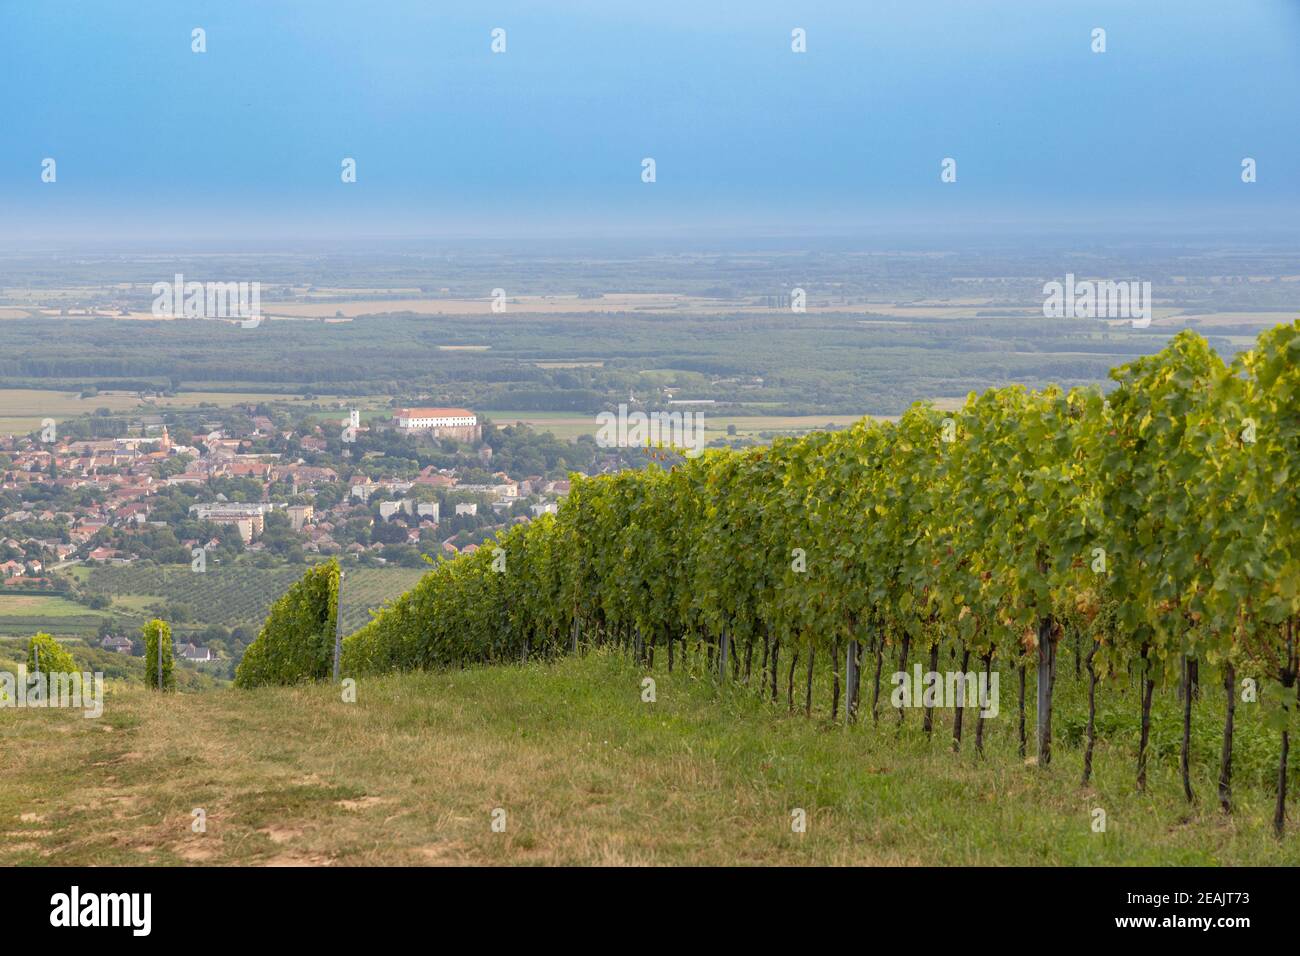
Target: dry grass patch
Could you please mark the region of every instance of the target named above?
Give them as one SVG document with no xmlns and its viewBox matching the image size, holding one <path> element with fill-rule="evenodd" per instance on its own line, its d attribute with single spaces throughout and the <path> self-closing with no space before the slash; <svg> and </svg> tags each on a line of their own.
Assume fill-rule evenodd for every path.
<svg viewBox="0 0 1300 956">
<path fill-rule="evenodd" d="M 1147 796 L 1132 792 L 1130 751 L 1115 742 L 1099 743 L 1092 787 L 1078 786 L 1077 754 L 1062 743 L 1051 769 L 1026 767 L 1015 752 L 1014 714 L 990 723 L 984 758 L 951 754 L 943 717 L 933 740 L 924 739 L 916 713 L 898 730 L 892 712 L 847 729 L 820 712 L 810 720 L 701 675 L 657 671 L 658 703 L 640 701 L 641 670 L 616 655 L 595 653 L 581 660 L 360 679 L 357 704 L 345 704 L 332 686 L 156 696 L 134 686 L 112 685 L 101 721 L 59 711 L 0 711 L 0 863 L 311 866 L 419 864 L 630 865 L 731 864 L 913 865 L 1300 862 L 1297 834 L 1278 844 L 1268 832 L 1270 794 L 1242 786 L 1238 817 L 1226 822 L 1208 801 L 1189 809 L 1180 800 L 1175 765 L 1156 760 Z M 1091 833 L 1089 813 L 1104 806 L 1111 822 L 1106 835 Z M 807 833 L 791 832 L 791 812 L 806 811 Z M 192 832 L 195 808 L 206 813 L 206 833 Z M 505 811 L 505 831 L 493 830 L 494 812 Z"/>
</svg>

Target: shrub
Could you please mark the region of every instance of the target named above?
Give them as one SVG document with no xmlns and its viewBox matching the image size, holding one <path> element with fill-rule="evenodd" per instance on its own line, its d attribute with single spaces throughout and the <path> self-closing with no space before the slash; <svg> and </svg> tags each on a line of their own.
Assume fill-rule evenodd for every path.
<svg viewBox="0 0 1300 956">
<path fill-rule="evenodd" d="M 332 560 L 311 569 L 285 595 L 275 602 L 257 638 L 246 650 L 236 672 L 235 685 L 246 688 L 269 684 L 284 685 L 324 679 L 331 675 L 340 572 L 337 561 Z"/>
<path fill-rule="evenodd" d="M 46 674 L 55 673 L 78 673 L 79 669 L 71 655 L 49 634 L 41 632 L 30 638 L 26 666 L 29 673 L 41 672 Z M 39 663 L 36 659 L 39 650 Z"/>
<path fill-rule="evenodd" d="M 176 684 L 173 668 L 173 648 L 170 627 L 165 621 L 156 618 L 143 625 L 142 631 L 145 647 L 145 687 L 154 688 L 159 687 L 159 655 L 161 642 L 162 664 L 162 690 L 175 690 Z"/>
</svg>

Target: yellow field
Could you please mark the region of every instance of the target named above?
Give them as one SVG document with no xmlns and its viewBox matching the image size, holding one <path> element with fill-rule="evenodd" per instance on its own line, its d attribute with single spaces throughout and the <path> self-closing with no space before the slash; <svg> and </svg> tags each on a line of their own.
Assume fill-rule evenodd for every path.
<svg viewBox="0 0 1300 956">
<path fill-rule="evenodd" d="M 416 288 L 379 289 L 299 288 L 297 302 L 263 302 L 263 314 L 272 319 L 347 321 L 363 315 L 402 312 L 434 316 L 493 316 L 493 299 L 486 288 L 482 296 L 461 297 L 421 295 Z M 757 297 L 725 299 L 674 293 L 614 293 L 591 299 L 573 294 L 508 296 L 505 315 L 595 314 L 636 311 L 690 315 L 737 311 L 768 311 L 768 307 Z M 879 324 L 917 319 L 961 320 L 977 318 L 980 312 L 1008 309 L 998 290 L 986 296 L 977 294 L 940 299 L 878 300 L 816 296 L 807 303 L 807 313 L 846 312 L 869 312 L 890 317 L 865 321 Z M 1157 306 L 1154 310 L 1154 325 L 1173 325 L 1210 323 L 1261 326 L 1293 321 L 1294 312 L 1231 312 L 1181 316 L 1176 308 Z M 57 301 L 63 296 L 81 299 L 87 290 L 42 290 L 8 290 L 15 305 L 0 307 L 0 319 L 22 319 L 30 314 L 21 307 L 27 298 L 42 316 L 58 317 Z M 119 316 L 114 309 L 96 310 L 95 316 L 142 320 L 156 319 L 148 310 Z M 1041 309 L 1041 302 L 1036 299 L 1010 306 L 1011 311 Z M 327 301 L 346 296 L 353 296 L 345 301 Z M 84 314 L 66 318 L 89 318 Z M 1128 324 L 1127 319 L 1113 324 Z"/>
<path fill-rule="evenodd" d="M 1297 319 L 1297 312 L 1224 312 L 1193 315 L 1179 317 L 1178 322 L 1192 326 L 1203 325 L 1263 327 L 1270 328 L 1279 324 L 1289 324 Z M 1156 324 L 1161 324 L 1157 318 Z"/>
<path fill-rule="evenodd" d="M 866 416 L 862 415 L 820 415 L 798 416 L 748 415 L 713 415 L 708 406 L 676 406 L 673 411 L 696 411 L 704 413 L 705 442 L 721 437 L 726 437 L 728 425 L 736 425 L 737 435 L 755 437 L 764 432 L 794 432 L 801 433 L 832 426 L 848 426 Z M 595 435 L 599 426 L 595 415 L 572 412 L 544 412 L 485 410 L 484 414 L 496 425 L 525 424 L 538 431 L 553 433 L 557 438 L 572 439 L 585 435 Z M 964 399 L 935 399 L 936 406 L 943 408 L 958 408 Z"/>
<path fill-rule="evenodd" d="M 96 611 L 62 597 L 51 595 L 43 595 L 0 593 L 0 617 L 33 617 L 40 618 L 82 616 L 102 616 L 102 612 Z"/>
<path fill-rule="evenodd" d="M 734 308 L 735 304 L 727 301 L 672 294 L 609 294 L 599 299 L 580 298 L 576 295 L 524 295 L 507 297 L 506 314 L 600 313 L 643 310 L 695 312 Z M 494 315 L 492 298 L 485 289 L 485 296 L 473 298 L 456 298 L 364 299 L 345 302 L 264 303 L 264 312 L 273 317 L 309 318 L 335 316 L 340 312 L 346 317 L 387 312 L 408 312 L 431 315 Z"/>
<path fill-rule="evenodd" d="M 171 398 L 151 398 L 142 402 L 134 392 L 102 391 L 94 397 L 82 399 L 78 393 L 33 389 L 0 389 L 0 434 L 27 432 L 40 427 L 45 417 L 60 421 L 92 413 L 101 407 L 116 412 L 138 412 L 144 414 L 160 408 L 187 408 L 209 403 L 224 407 L 245 403 L 274 402 L 302 405 L 310 404 L 286 395 L 254 392 L 185 392 Z M 811 415 L 807 416 L 755 415 L 724 415 L 711 413 L 708 406 L 675 406 L 674 410 L 703 412 L 707 440 L 725 436 L 728 425 L 735 425 L 738 435 L 754 436 L 764 432 L 803 432 L 831 426 L 846 426 L 865 416 L 859 415 Z M 570 439 L 597 433 L 598 425 L 595 415 L 575 412 L 482 410 L 497 425 L 524 423 L 539 431 L 551 431 L 557 438 Z M 363 410 L 363 417 L 387 414 L 387 400 L 382 397 L 367 396 L 340 403 L 330 400 L 317 400 L 323 405 L 345 405 Z M 959 408 L 965 398 L 938 398 L 933 401 L 941 409 Z"/>
<path fill-rule="evenodd" d="M 31 389 L 0 389 L 0 433 L 17 433 L 39 428 L 44 418 L 53 418 L 56 422 L 92 413 L 98 408 L 107 408 L 114 412 L 139 411 L 146 414 L 150 409 L 169 407 L 187 408 L 209 402 L 225 407 L 240 403 L 270 401 L 293 401 L 291 396 L 252 392 L 185 392 L 171 398 L 152 398 L 142 401 L 136 393 L 124 391 L 102 391 L 96 396 L 82 399 L 77 392 Z"/>
<path fill-rule="evenodd" d="M 608 293 L 596 299 L 571 295 L 508 295 L 505 315 L 548 315 L 568 313 L 594 314 L 635 311 L 682 314 L 712 314 L 736 311 L 765 311 L 769 308 L 756 298 L 727 299 L 671 293 Z M 399 298 L 360 297 L 341 302 L 316 300 L 262 303 L 263 315 L 273 319 L 350 319 L 369 314 L 407 312 L 423 315 L 500 315 L 492 310 L 493 300 L 486 289 L 482 297 L 421 297 L 415 295 Z M 807 313 L 870 311 L 909 317 L 961 319 L 974 317 L 978 311 L 996 307 L 983 298 L 973 297 L 940 301 L 876 302 L 813 299 L 807 303 Z M 150 320 L 158 318 L 149 311 L 135 311 L 121 316 L 114 310 L 97 310 L 94 317 L 109 317 L 127 320 Z M 41 316 L 59 317 L 59 309 L 50 307 L 48 297 L 39 306 Z M 23 318 L 27 313 L 10 307 L 13 318 Z M 385 290 L 358 290 L 363 297 Z M 91 318 L 84 313 L 63 318 Z M 335 294 L 344 295 L 354 290 L 340 290 Z M 389 290 L 398 294 L 415 290 Z"/>
</svg>

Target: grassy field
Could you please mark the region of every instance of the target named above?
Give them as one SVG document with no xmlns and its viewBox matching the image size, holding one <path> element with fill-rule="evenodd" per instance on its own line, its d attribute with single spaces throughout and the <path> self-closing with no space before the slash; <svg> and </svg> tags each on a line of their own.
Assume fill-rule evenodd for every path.
<svg viewBox="0 0 1300 956">
<path fill-rule="evenodd" d="M 30 594 L 0 594 L 0 614 L 7 616 L 27 616 L 43 618 L 58 618 L 98 614 L 85 606 L 62 597 Z"/>
<path fill-rule="evenodd" d="M 498 426 L 525 424 L 539 432 L 550 432 L 557 438 L 567 440 L 575 439 L 583 435 L 595 435 L 598 427 L 595 415 L 578 412 L 545 411 L 491 410 L 485 410 L 481 413 Z"/>
<path fill-rule="evenodd" d="M 562 661 L 363 679 L 351 704 L 329 686 L 183 694 L 161 698 L 135 686 L 112 684 L 101 720 L 61 710 L 0 710 L 0 864 L 1036 864 L 1300 864 L 1300 831 L 1276 841 L 1269 828 L 1268 736 L 1240 706 L 1241 766 L 1236 816 L 1223 817 L 1212 798 L 1209 767 L 1198 759 L 1199 804 L 1185 805 L 1176 776 L 1177 711 L 1171 694 L 1158 700 L 1149 793 L 1134 792 L 1129 697 L 1121 687 L 1105 699 L 1092 787 L 1079 786 L 1078 682 L 1061 679 L 1058 755 L 1050 769 L 1027 766 L 1015 752 L 1015 688 L 1002 687 L 1002 714 L 991 722 L 984 756 L 951 753 L 947 730 L 951 712 L 939 712 L 933 741 L 920 732 L 920 711 L 909 712 L 900 731 L 892 711 L 851 728 L 829 722 L 821 686 L 812 720 L 705 677 L 666 672 L 660 654 L 655 703 L 642 702 L 643 670 L 607 651 Z M 791 831 L 796 808 L 807 812 L 807 832 Z M 1108 814 L 1106 833 L 1091 829 L 1096 807 Z M 191 830 L 196 807 L 206 812 L 206 834 Z M 492 831 L 493 811 L 505 811 L 505 832 Z M 1209 688 L 1197 711 L 1214 709 Z"/>
<path fill-rule="evenodd" d="M 209 403 L 225 407 L 243 403 L 274 402 L 292 402 L 292 397 L 260 392 L 184 392 L 170 398 L 160 397 L 142 401 L 135 392 L 105 390 L 94 396 L 82 399 L 78 392 L 36 389 L 0 389 L 0 433 L 20 433 L 39 428 L 44 418 L 52 418 L 57 422 L 92 414 L 98 409 L 107 408 L 114 412 L 136 412 L 150 414 L 161 408 L 190 408 Z"/>
<path fill-rule="evenodd" d="M 44 631 L 59 637 L 86 637 L 96 633 L 102 621 L 108 616 L 106 612 L 93 610 L 66 598 L 50 595 L 0 594 L 0 635 L 30 636 L 38 631 Z"/>
</svg>

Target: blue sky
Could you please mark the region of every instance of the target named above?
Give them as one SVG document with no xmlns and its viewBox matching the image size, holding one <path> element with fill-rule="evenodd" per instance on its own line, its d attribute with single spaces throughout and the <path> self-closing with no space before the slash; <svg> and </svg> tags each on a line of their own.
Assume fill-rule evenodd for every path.
<svg viewBox="0 0 1300 956">
<path fill-rule="evenodd" d="M 924 0 L 849 2 L 551 0 L 482 3 L 314 0 L 0 0 L 0 238 L 479 236 L 689 234 L 808 234 L 953 227 L 1194 223 L 1236 231 L 1291 226 L 1300 207 L 1300 4 L 1293 0 L 1091 0 Z M 1258 183 L 1242 185 L 1239 164 L 1246 155 L 1258 160 Z M 342 158 L 357 159 L 358 183 L 340 183 Z M 957 159 L 957 183 L 939 182 L 942 158 Z M 807 29 L 807 54 L 789 50 L 793 27 Z M 44 157 L 57 159 L 57 184 L 39 181 Z M 1092 28 L 1107 29 L 1107 53 L 1090 52 Z M 191 53 L 191 29 L 206 29 L 208 53 Z M 640 182 L 641 159 L 656 159 L 657 183 Z M 493 27 L 506 29 L 507 53 L 489 50 Z"/>
</svg>

